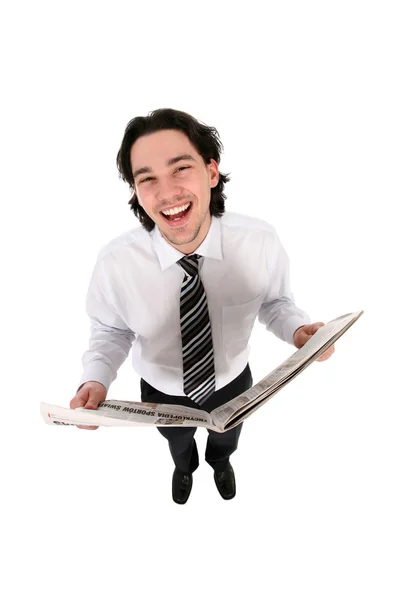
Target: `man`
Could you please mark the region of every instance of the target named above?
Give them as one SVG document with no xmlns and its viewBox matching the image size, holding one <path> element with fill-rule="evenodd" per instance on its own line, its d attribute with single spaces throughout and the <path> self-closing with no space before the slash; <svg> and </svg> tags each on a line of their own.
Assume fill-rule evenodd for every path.
<svg viewBox="0 0 400 600">
<path fill-rule="evenodd" d="M 122 234 L 101 249 L 90 281 L 86 306 L 91 322 L 90 346 L 81 359 L 85 369 L 76 394 L 69 406 L 95 409 L 105 399 L 110 386 L 131 348 L 133 366 L 141 378 L 141 401 L 184 405 L 210 411 L 252 387 L 253 381 L 248 362 L 248 342 L 256 318 L 279 338 L 299 348 L 325 323 L 311 323 L 308 315 L 295 305 L 289 282 L 289 261 L 273 226 L 259 219 L 225 211 L 224 185 L 230 178 L 218 171 L 222 146 L 216 128 L 206 126 L 184 112 L 171 109 L 159 109 L 144 117 L 138 117 L 128 122 L 117 158 L 117 165 L 122 179 L 129 184 L 132 194 L 129 204 L 142 226 Z M 190 495 L 194 471 L 200 466 L 193 427 L 158 427 L 159 431 L 168 441 L 175 468 L 172 479 L 173 501 L 184 504 Z M 205 458 L 213 469 L 216 486 L 224 500 L 234 498 L 236 491 L 234 471 L 229 459 L 237 447 L 243 423 L 223 434 L 209 430 Z M 326 360 L 334 350 L 333 346 L 317 360 Z"/>
</svg>

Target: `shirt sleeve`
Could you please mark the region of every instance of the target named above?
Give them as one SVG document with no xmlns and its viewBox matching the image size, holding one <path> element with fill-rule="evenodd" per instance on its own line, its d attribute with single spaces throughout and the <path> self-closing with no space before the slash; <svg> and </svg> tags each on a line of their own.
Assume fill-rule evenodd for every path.
<svg viewBox="0 0 400 600">
<path fill-rule="evenodd" d="M 288 256 L 275 230 L 273 230 L 274 234 L 272 245 L 267 245 L 267 289 L 258 316 L 258 320 L 262 324 L 278 338 L 294 346 L 293 336 L 295 331 L 302 325 L 312 323 L 309 315 L 303 310 L 296 306 L 294 298 L 290 288 L 290 264 Z"/>
<path fill-rule="evenodd" d="M 129 354 L 135 335 L 117 313 L 113 300 L 115 292 L 105 268 L 104 259 L 98 258 L 89 283 L 86 301 L 86 311 L 90 320 L 90 332 L 89 347 L 82 356 L 82 363 L 84 370 L 77 391 L 88 381 L 96 381 L 102 384 L 108 390 L 112 382 L 116 379 L 118 370 Z"/>
</svg>

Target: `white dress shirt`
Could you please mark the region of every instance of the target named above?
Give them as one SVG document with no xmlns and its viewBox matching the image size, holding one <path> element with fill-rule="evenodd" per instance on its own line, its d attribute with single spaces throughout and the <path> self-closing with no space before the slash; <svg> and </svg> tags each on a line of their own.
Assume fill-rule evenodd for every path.
<svg viewBox="0 0 400 600">
<path fill-rule="evenodd" d="M 108 389 L 117 376 L 117 372 L 132 348 L 132 365 L 137 374 L 157 389 L 169 395 L 184 395 L 181 333 L 180 328 L 180 291 L 185 272 L 176 261 L 185 256 L 163 238 L 157 226 L 149 233 L 141 225 L 120 235 L 101 248 L 91 277 L 87 294 L 86 310 L 91 322 L 89 347 L 82 356 L 84 371 L 78 387 L 88 380 L 100 382 Z M 221 218 L 212 217 L 209 231 L 201 245 L 192 253 L 200 254 L 199 272 L 206 293 L 211 324 L 215 366 L 216 391 L 228 384 L 245 369 L 249 355 L 248 342 L 256 319 L 279 338 L 293 345 L 293 334 L 298 327 L 311 322 L 310 317 L 295 305 L 289 282 L 289 260 L 273 226 L 260 219 L 226 211 Z"/>
</svg>

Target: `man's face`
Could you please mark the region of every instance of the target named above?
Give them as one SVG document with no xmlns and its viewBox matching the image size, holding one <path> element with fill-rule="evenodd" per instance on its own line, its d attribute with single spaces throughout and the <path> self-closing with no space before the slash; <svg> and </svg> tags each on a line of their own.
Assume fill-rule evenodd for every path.
<svg viewBox="0 0 400 600">
<path fill-rule="evenodd" d="M 184 254 L 192 253 L 199 246 L 206 236 L 211 223 L 209 208 L 212 188 L 218 184 L 219 178 L 218 165 L 212 158 L 210 164 L 206 165 L 201 157 L 183 132 L 175 130 L 162 130 L 139 138 L 132 146 L 130 156 L 135 190 L 139 203 L 151 219 L 155 222 L 164 238 Z M 189 208 L 184 212 L 170 216 L 166 216 L 161 212 L 175 208 L 187 207 Z"/>
</svg>

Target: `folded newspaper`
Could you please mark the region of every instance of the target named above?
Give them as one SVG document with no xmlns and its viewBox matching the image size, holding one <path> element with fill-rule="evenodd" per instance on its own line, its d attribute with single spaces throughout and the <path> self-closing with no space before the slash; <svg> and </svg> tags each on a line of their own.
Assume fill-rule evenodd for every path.
<svg viewBox="0 0 400 600">
<path fill-rule="evenodd" d="M 201 426 L 221 433 L 232 429 L 257 410 L 289 382 L 319 357 L 345 333 L 365 311 L 361 311 L 345 314 L 325 324 L 308 340 L 304 346 L 295 352 L 268 375 L 248 390 L 209 413 L 203 410 L 174 405 L 105 399 L 96 410 L 80 408 L 73 409 L 56 406 L 42 402 L 40 406 L 42 416 L 47 424 L 66 425 L 121 426 Z"/>
</svg>

